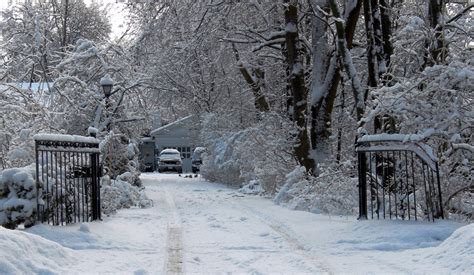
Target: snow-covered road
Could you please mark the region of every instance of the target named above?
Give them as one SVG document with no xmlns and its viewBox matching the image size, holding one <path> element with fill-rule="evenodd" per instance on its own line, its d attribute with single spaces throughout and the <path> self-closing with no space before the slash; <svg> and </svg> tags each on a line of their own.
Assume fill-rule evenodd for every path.
<svg viewBox="0 0 474 275">
<path fill-rule="evenodd" d="M 139 274 L 214 273 L 288 274 L 303 273 L 425 273 L 433 271 L 441 273 L 470 273 L 474 268 L 474 226 L 439 220 L 435 223 L 391 221 L 356 221 L 354 217 L 337 217 L 290 210 L 261 197 L 243 195 L 236 190 L 222 185 L 210 183 L 200 178 L 186 178 L 173 174 L 144 174 L 142 178 L 149 196 L 154 202 L 154 207 L 147 209 L 124 209 L 100 222 L 62 227 L 53 227 L 38 225 L 23 232 L 0 230 L 0 244 L 12 245 L 12 252 L 1 254 L 7 257 L 0 261 L 0 273 L 113 273 Z M 22 259 L 20 247 L 24 241 L 36 245 L 25 249 L 29 255 L 28 260 Z"/>
<path fill-rule="evenodd" d="M 276 205 L 268 199 L 254 196 L 246 196 L 226 186 L 207 182 L 201 179 L 180 177 L 172 174 L 164 175 L 150 174 L 143 176 L 145 184 L 166 215 L 168 223 L 168 251 L 177 252 L 180 260 L 173 254 L 167 253 L 167 271 L 179 270 L 188 273 L 250 273 L 254 274 L 337 273 L 407 273 L 416 272 L 423 273 L 431 271 L 444 272 L 467 272 L 473 267 L 474 260 L 469 258 L 473 250 L 468 244 L 473 244 L 474 227 L 470 226 L 471 239 L 467 240 L 462 239 L 456 240 L 464 248 L 464 256 L 459 245 L 456 249 L 449 244 L 439 245 L 462 225 L 452 222 L 440 221 L 436 223 L 388 221 L 358 221 L 353 217 L 333 217 L 292 210 Z M 178 252 L 175 248 L 179 244 Z"/>
<path fill-rule="evenodd" d="M 167 212 L 168 229 L 166 270 L 205 273 L 213 272 L 220 273 L 230 272 L 237 273 L 278 273 L 291 274 L 296 272 L 313 273 L 332 271 L 320 258 L 314 256 L 296 239 L 281 227 L 254 209 L 254 204 L 235 191 L 224 186 L 208 183 L 199 179 L 181 178 L 176 175 L 168 174 L 158 178 L 152 177 L 145 179 L 149 191 L 154 192 L 159 196 L 154 198 L 165 205 L 159 207 Z M 164 199 L 158 199 L 160 195 L 164 195 Z"/>
</svg>

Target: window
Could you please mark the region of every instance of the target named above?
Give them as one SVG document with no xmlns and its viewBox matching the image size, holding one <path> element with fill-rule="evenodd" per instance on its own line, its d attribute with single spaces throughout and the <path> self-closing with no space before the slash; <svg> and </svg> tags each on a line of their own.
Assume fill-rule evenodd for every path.
<svg viewBox="0 0 474 275">
<path fill-rule="evenodd" d="M 187 159 L 191 158 L 191 148 L 189 147 L 183 147 L 183 158 L 189 158 Z"/>
</svg>

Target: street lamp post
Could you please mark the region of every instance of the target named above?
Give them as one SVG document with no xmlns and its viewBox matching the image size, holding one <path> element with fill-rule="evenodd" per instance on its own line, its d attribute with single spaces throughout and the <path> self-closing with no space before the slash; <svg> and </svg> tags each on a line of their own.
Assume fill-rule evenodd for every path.
<svg viewBox="0 0 474 275">
<path fill-rule="evenodd" d="M 107 132 L 111 131 L 110 130 L 110 127 L 111 121 L 108 121 L 109 119 L 111 120 L 111 118 L 109 118 L 109 98 L 111 94 L 113 85 L 114 83 L 112 79 L 109 74 L 105 74 L 101 79 L 100 82 L 100 86 L 101 84 L 104 93 L 105 99 L 105 108 L 106 120 L 107 126 L 106 124 Z"/>
<path fill-rule="evenodd" d="M 100 80 L 100 84 L 102 87 L 104 93 L 105 99 L 105 114 L 106 132 L 107 136 L 110 132 L 111 128 L 111 124 L 112 118 L 110 117 L 109 110 L 109 97 L 110 97 L 112 93 L 112 89 L 114 82 L 110 76 L 109 74 L 105 74 Z M 104 156 L 104 160 L 107 167 L 106 172 L 104 173 L 108 174 L 110 173 L 110 169 L 112 169 L 112 166 L 110 152 L 109 152 L 105 155 Z"/>
</svg>

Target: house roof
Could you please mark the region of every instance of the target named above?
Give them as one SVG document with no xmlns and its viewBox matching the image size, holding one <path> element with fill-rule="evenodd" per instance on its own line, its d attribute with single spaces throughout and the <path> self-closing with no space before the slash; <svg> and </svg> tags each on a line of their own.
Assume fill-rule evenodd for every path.
<svg viewBox="0 0 474 275">
<path fill-rule="evenodd" d="M 52 87 L 53 83 L 49 82 L 50 83 L 42 82 L 15 82 L 17 83 L 12 83 L 0 84 L 0 88 L 3 89 L 8 89 L 14 87 L 12 88 L 25 89 L 35 91 L 48 90 L 48 87 Z"/>
<path fill-rule="evenodd" d="M 191 115 L 184 117 L 173 122 L 160 127 L 151 131 L 150 134 L 150 135 L 154 135 L 159 134 L 159 133 L 177 126 L 181 124 L 186 121 L 190 120 L 193 116 L 194 115 Z"/>
<path fill-rule="evenodd" d="M 140 139 L 142 140 L 140 141 L 147 142 L 152 141 L 154 140 L 150 137 L 144 137 Z"/>
</svg>

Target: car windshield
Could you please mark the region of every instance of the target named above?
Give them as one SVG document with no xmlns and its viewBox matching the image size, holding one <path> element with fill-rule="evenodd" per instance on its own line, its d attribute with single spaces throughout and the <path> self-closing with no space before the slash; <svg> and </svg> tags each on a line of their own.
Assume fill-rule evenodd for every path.
<svg viewBox="0 0 474 275">
<path fill-rule="evenodd" d="M 201 152 L 194 152 L 192 156 L 192 159 L 196 160 L 200 160 L 201 158 Z"/>
<path fill-rule="evenodd" d="M 194 151 L 192 157 L 193 160 L 199 160 L 201 159 L 201 155 L 205 150 L 205 148 L 203 147 L 197 147 Z"/>
<path fill-rule="evenodd" d="M 161 155 L 176 155 L 179 153 L 173 152 L 162 152 Z"/>
</svg>

